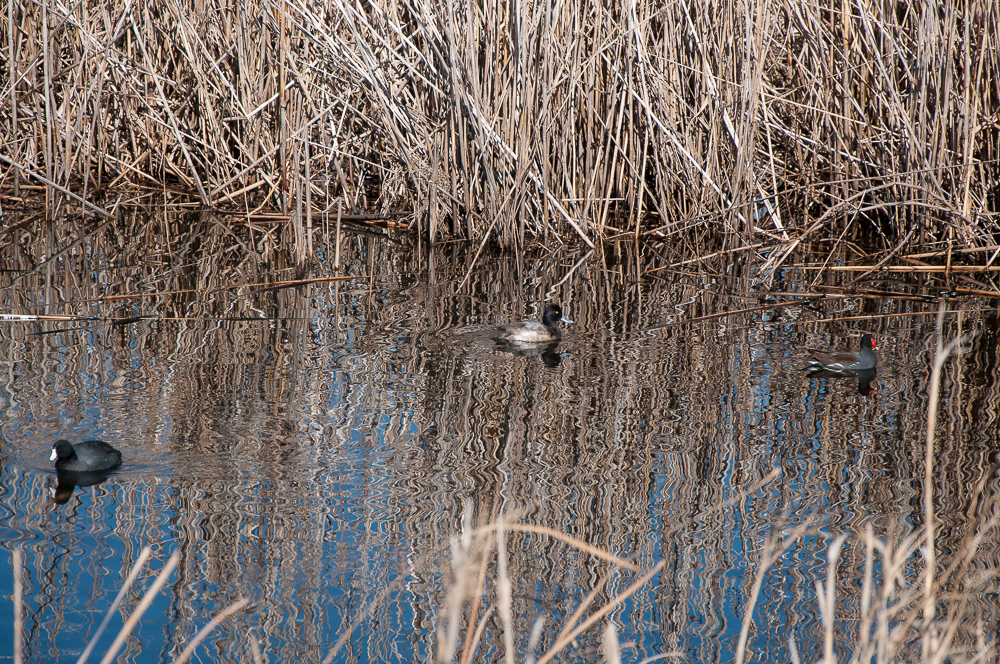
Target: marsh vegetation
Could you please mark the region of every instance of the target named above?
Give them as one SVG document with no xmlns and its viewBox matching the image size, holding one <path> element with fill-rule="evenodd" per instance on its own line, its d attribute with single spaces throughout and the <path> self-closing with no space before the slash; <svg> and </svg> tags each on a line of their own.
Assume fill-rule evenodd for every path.
<svg viewBox="0 0 1000 664">
<path fill-rule="evenodd" d="M 389 217 L 433 240 L 459 238 L 509 247 L 577 241 L 590 245 L 623 235 L 669 241 L 670 251 L 687 259 L 719 250 L 758 254 L 771 272 L 801 244 L 865 264 L 901 253 L 940 251 L 944 262 L 991 263 L 997 241 L 998 161 L 1000 157 L 1000 58 L 997 3 L 977 0 L 938 7 L 921 3 L 610 3 L 416 2 L 331 3 L 209 2 L 66 4 L 11 1 L 1 26 L 7 65 L 0 74 L 4 205 L 9 209 L 42 201 L 47 215 L 112 213 L 146 189 L 183 193 L 201 207 L 227 210 L 248 221 L 276 212 L 282 222 L 281 244 L 301 263 L 312 250 L 312 223 L 333 213 Z"/>
<path fill-rule="evenodd" d="M 97 632 L 98 615 L 110 610 L 107 630 L 93 651 L 144 664 L 197 656 L 209 661 L 607 661 L 978 662 L 996 659 L 998 536 L 998 160 L 1000 156 L 1000 9 L 994 1 L 940 6 L 912 3 L 427 3 L 112 2 L 66 4 L 10 0 L 1 19 L 0 124 L 0 314 L 0 543 L 0 593 L 0 652 L 35 660 L 80 654 Z M 106 480 L 62 489 L 45 459 L 53 439 L 97 437 L 123 449 L 123 467 Z M 554 301 L 576 322 L 551 354 L 509 353 L 476 336 L 485 328 L 538 314 Z M 855 347 L 861 331 L 879 340 L 878 374 L 870 384 L 801 374 L 806 347 Z M 940 343 L 965 339 L 945 360 Z M 199 632 L 214 615 L 222 622 L 213 634 Z"/>
</svg>

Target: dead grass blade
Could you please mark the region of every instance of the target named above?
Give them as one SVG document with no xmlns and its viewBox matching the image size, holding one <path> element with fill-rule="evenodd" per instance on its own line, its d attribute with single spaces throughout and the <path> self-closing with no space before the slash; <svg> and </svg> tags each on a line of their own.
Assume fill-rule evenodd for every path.
<svg viewBox="0 0 1000 664">
<path fill-rule="evenodd" d="M 169 577 L 180 561 L 180 552 L 174 552 L 154 582 L 144 594 L 142 599 L 119 632 L 100 664 L 110 664 L 116 657 L 122 646 L 144 613 L 148 608 L 167 581 Z"/>
<path fill-rule="evenodd" d="M 117 609 L 151 555 L 152 549 L 148 546 L 143 548 L 139 556 L 131 568 L 127 577 L 94 635 L 90 640 L 78 659 L 76 664 L 85 664 L 90 655 Z"/>
<path fill-rule="evenodd" d="M 590 555 L 624 568 L 637 572 L 640 568 L 636 565 L 578 539 L 547 527 L 530 524 L 511 523 L 505 525 L 505 529 L 516 532 L 527 532 L 545 535 L 564 542 Z M 497 530 L 499 525 L 486 527 L 490 530 Z"/>
<path fill-rule="evenodd" d="M 13 660 L 15 664 L 20 664 L 23 660 L 23 560 L 21 549 L 16 547 L 12 549 L 12 565 L 14 590 L 13 595 L 14 608 L 13 639 Z"/>
<path fill-rule="evenodd" d="M 662 560 L 611 601 L 593 614 L 589 618 L 556 641 L 550 649 L 541 657 L 537 660 L 536 664 L 545 664 L 550 661 L 568 644 L 602 618 L 619 606 L 653 578 L 666 565 Z"/>
<path fill-rule="evenodd" d="M 799 526 L 792 533 L 778 541 L 778 532 L 767 540 L 757 566 L 757 572 L 744 611 L 740 635 L 736 650 L 735 664 L 743 664 L 754 609 L 768 571 L 773 562 L 805 534 L 810 529 L 805 526 Z"/>
<path fill-rule="evenodd" d="M 212 618 L 195 636 L 178 657 L 175 661 L 175 664 L 185 664 L 190 658 L 199 644 L 219 625 L 229 616 L 246 606 L 250 601 L 247 599 L 241 599 L 226 607 Z"/>
</svg>

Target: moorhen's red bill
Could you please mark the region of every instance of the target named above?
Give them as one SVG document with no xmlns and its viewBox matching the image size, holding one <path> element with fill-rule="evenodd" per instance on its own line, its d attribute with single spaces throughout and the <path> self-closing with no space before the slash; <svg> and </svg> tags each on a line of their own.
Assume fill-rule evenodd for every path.
<svg viewBox="0 0 1000 664">
<path fill-rule="evenodd" d="M 807 366 L 803 368 L 810 374 L 826 371 L 836 373 L 853 373 L 874 368 L 877 362 L 877 357 L 875 353 L 877 346 L 871 334 L 864 334 L 861 339 L 859 352 L 833 352 L 829 353 L 815 351 L 811 357 L 806 358 Z"/>
</svg>

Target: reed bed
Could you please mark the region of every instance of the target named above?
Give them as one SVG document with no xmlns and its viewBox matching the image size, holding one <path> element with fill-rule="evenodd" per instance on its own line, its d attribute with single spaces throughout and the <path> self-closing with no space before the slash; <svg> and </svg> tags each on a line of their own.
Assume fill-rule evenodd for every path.
<svg viewBox="0 0 1000 664">
<path fill-rule="evenodd" d="M 975 247 L 996 245 L 1000 114 L 1000 7 L 986 0 L 971 0 L 942 7 L 915 2 L 629 3 L 400 2 L 202 1 L 75 3 L 10 1 L 0 27 L 6 65 L 0 73 L 0 158 L 5 208 L 19 208 L 24 197 L 45 201 L 47 213 L 94 212 L 79 201 L 108 205 L 117 190 L 138 185 L 191 194 L 205 207 L 253 213 L 278 210 L 292 221 L 283 241 L 301 260 L 310 250 L 312 216 L 329 214 L 339 201 L 349 213 L 406 213 L 409 225 L 431 239 L 461 238 L 516 248 L 532 239 L 594 243 L 624 235 L 671 240 L 695 257 L 711 249 L 781 244 L 766 255 L 774 268 L 803 241 L 845 243 L 867 233 L 884 253 L 917 247 Z"/>
</svg>

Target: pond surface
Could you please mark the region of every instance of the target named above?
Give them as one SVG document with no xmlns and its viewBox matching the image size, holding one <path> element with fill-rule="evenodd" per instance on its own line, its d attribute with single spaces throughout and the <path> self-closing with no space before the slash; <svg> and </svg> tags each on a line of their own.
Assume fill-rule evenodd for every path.
<svg viewBox="0 0 1000 664">
<path fill-rule="evenodd" d="M 590 253 L 564 247 L 520 256 L 479 256 L 459 244 L 429 248 L 385 233 L 351 229 L 343 235 L 339 273 L 325 235 L 317 234 L 318 261 L 303 277 L 348 277 L 276 288 L 265 285 L 297 277 L 268 244 L 272 232 L 235 220 L 164 212 L 97 228 L 64 221 L 7 231 L 1 251 L 3 314 L 92 316 L 94 320 L 0 322 L 0 658 L 14 652 L 14 550 L 23 556 L 23 655 L 31 662 L 75 662 L 95 633 L 145 546 L 152 550 L 89 658 L 99 662 L 173 553 L 180 561 L 124 643 L 118 662 L 172 662 L 211 617 L 240 599 L 248 600 L 197 648 L 198 661 L 321 662 L 459 661 L 465 626 L 454 649 L 447 643 L 448 608 L 462 582 L 473 595 L 480 570 L 453 565 L 457 538 L 504 517 L 513 642 L 518 661 L 547 652 L 588 594 L 598 591 L 585 616 L 610 603 L 661 561 L 659 572 L 556 656 L 555 661 L 601 661 L 604 626 L 616 626 L 623 661 L 733 662 L 748 602 L 753 597 L 746 661 L 791 661 L 790 639 L 803 662 L 821 659 L 824 641 L 815 583 L 827 580 L 830 544 L 848 534 L 838 567 L 836 645 L 843 658 L 858 634 L 866 533 L 899 544 L 921 527 L 928 381 L 935 339 L 938 281 L 865 281 L 863 286 L 913 297 L 851 296 L 761 310 L 761 304 L 789 302 L 780 292 L 820 293 L 815 271 L 787 271 L 766 291 L 752 282 L 753 265 L 727 263 L 648 271 L 669 264 L 655 247 L 616 246 Z M 995 508 L 998 486 L 998 301 L 953 297 L 944 320 L 945 338 L 975 331 L 965 353 L 946 363 L 942 381 L 935 475 L 940 555 L 956 550 Z M 56 438 L 106 440 L 122 451 L 124 464 L 97 485 L 61 487 L 48 456 Z M 856 349 L 862 331 L 876 335 L 880 363 L 873 383 L 802 374 L 807 347 Z M 488 336 L 494 325 L 537 316 L 548 302 L 559 302 L 573 320 L 559 346 L 540 350 L 500 348 Z M 476 619 L 484 622 L 474 661 L 502 661 L 506 632 L 497 601 L 497 553 L 489 549 Z M 996 592 L 971 598 L 971 609 L 996 635 Z M 515 524 L 546 527 L 631 562 L 632 570 L 544 531 Z M 996 571 L 1000 537 L 987 529 L 979 564 Z M 901 577 L 916 584 L 921 559 L 913 557 Z M 683 322 L 726 310 L 727 317 Z M 107 318 L 142 317 L 114 326 Z"/>
</svg>

